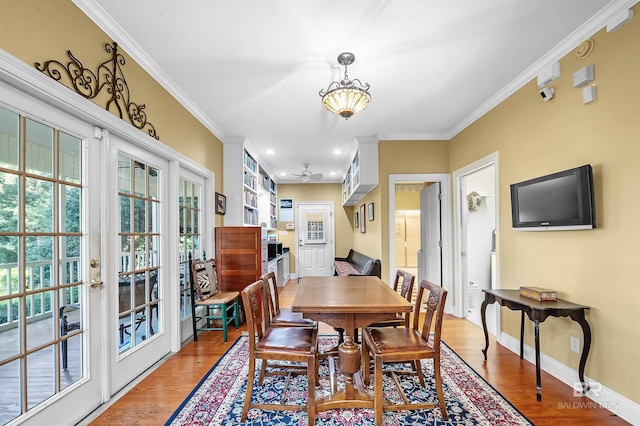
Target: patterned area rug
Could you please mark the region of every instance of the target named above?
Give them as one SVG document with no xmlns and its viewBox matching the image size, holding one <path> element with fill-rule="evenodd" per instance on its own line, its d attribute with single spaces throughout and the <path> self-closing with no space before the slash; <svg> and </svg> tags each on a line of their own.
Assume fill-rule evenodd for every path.
<svg viewBox="0 0 640 426">
<path fill-rule="evenodd" d="M 255 409 L 250 410 L 247 422 L 240 422 L 248 374 L 248 338 L 243 334 L 206 375 L 171 417 L 164 425 L 304 425 L 308 424 L 306 412 L 262 411 Z M 527 419 L 459 357 L 451 348 L 443 344 L 441 361 L 445 399 L 449 417 L 448 423 L 441 418 L 439 409 L 403 411 L 384 413 L 384 425 L 533 425 Z M 372 409 L 341 409 L 316 413 L 316 425 L 375 425 Z M 415 377 L 408 376 L 402 384 L 408 396 L 416 400 L 435 401 L 435 387 L 432 381 L 433 361 L 423 359 L 422 364 L 428 389 L 422 388 Z M 253 396 L 254 401 L 274 402 L 280 399 L 285 378 L 273 376 L 265 378 L 263 386 L 257 386 L 257 373 Z M 301 375 L 292 380 L 287 397 L 290 403 L 304 404 L 306 400 L 306 376 Z M 316 392 L 316 397 L 321 398 L 329 394 L 328 360 L 322 359 L 319 366 L 320 385 Z M 383 385 L 385 398 L 394 401 L 402 401 L 390 377 L 385 376 Z M 322 336 L 318 338 L 321 351 L 332 347 L 337 341 L 337 336 Z M 373 396 L 373 386 L 368 386 L 366 391 Z"/>
</svg>

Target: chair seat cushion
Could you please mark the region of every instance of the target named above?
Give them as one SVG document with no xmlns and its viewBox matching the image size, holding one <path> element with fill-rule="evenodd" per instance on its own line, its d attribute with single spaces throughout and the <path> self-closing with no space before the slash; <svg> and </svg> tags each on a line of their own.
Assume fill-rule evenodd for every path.
<svg viewBox="0 0 640 426">
<path fill-rule="evenodd" d="M 194 303 L 197 305 L 208 305 L 228 303 L 231 302 L 239 296 L 239 292 L 219 292 L 210 296 L 204 300 L 198 300 Z"/>
<path fill-rule="evenodd" d="M 317 334 L 316 330 L 311 328 L 293 327 L 283 327 L 279 328 L 269 328 L 263 337 L 256 345 L 256 350 L 272 350 L 285 349 L 288 351 L 296 351 L 305 352 L 316 351 L 312 347 L 315 341 Z"/>
<path fill-rule="evenodd" d="M 434 351 L 432 345 L 423 338 L 421 334 L 414 329 L 410 328 L 367 328 L 364 332 L 368 334 L 369 339 L 374 345 L 375 353 L 383 354 L 392 353 L 398 351 L 407 352 L 411 351 L 426 352 Z"/>
<path fill-rule="evenodd" d="M 283 324 L 291 324 L 307 326 L 312 327 L 316 325 L 315 321 L 308 319 L 303 318 L 302 313 L 293 312 L 289 309 L 281 309 L 280 311 L 271 321 L 272 325 Z"/>
</svg>

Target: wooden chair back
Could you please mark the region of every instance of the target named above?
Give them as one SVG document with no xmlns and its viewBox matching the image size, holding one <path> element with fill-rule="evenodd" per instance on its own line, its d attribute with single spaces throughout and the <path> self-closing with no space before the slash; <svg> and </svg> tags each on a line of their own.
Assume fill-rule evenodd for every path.
<svg viewBox="0 0 640 426">
<path fill-rule="evenodd" d="M 263 291 L 265 295 L 263 302 L 265 306 L 265 313 L 269 313 L 270 318 L 275 318 L 279 314 L 280 310 L 279 301 L 276 278 L 274 272 L 269 272 L 261 277 L 264 284 Z"/>
<path fill-rule="evenodd" d="M 429 341 L 429 337 L 432 327 L 434 336 L 433 343 L 433 347 L 435 351 L 439 351 L 443 316 L 447 293 L 445 289 L 440 286 L 430 282 L 423 280 L 420 285 L 414 311 L 413 328 L 419 330 L 420 307 L 424 305 L 426 309 L 424 315 L 424 320 L 422 325 L 421 334 L 426 341 Z M 425 296 L 425 292 L 428 292 L 427 297 L 423 304 L 423 300 Z"/>
<path fill-rule="evenodd" d="M 256 341 L 255 337 L 257 336 L 257 341 L 262 340 L 265 330 L 269 327 L 267 318 L 263 324 L 263 304 L 260 299 L 265 296 L 261 295 L 264 284 L 262 280 L 259 280 L 245 287 L 241 292 L 244 307 L 248 333 L 254 337 L 249 339 L 250 352 L 254 353 Z"/>
<path fill-rule="evenodd" d="M 401 296 L 411 303 L 412 299 L 412 296 L 415 279 L 414 275 L 402 270 L 397 270 L 396 275 L 394 282 L 394 291 L 398 292 L 398 288 L 400 281 L 402 282 L 400 292 Z"/>
</svg>

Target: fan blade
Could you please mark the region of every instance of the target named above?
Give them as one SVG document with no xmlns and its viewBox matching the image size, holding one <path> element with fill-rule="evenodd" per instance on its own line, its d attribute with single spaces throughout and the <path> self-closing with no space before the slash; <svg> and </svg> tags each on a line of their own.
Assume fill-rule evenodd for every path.
<svg viewBox="0 0 640 426">
<path fill-rule="evenodd" d="M 323 178 L 323 174 L 321 173 L 314 173 L 309 176 L 311 180 L 321 180 Z"/>
</svg>

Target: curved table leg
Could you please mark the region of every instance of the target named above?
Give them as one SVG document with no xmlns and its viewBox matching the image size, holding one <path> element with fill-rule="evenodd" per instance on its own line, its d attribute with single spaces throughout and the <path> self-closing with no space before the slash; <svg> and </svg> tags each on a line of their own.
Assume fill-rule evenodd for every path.
<svg viewBox="0 0 640 426">
<path fill-rule="evenodd" d="M 585 396 L 590 387 L 584 380 L 584 371 L 591 344 L 591 331 L 590 327 L 588 323 L 584 317 L 584 311 L 582 311 L 582 315 L 578 318 L 572 318 L 579 323 L 582 329 L 583 333 L 584 342 L 582 351 L 579 363 L 579 379 L 582 384 L 582 395 Z"/>
<path fill-rule="evenodd" d="M 482 303 L 480 312 L 485 340 L 485 346 L 482 350 L 484 356 L 485 362 L 487 359 L 487 353 L 489 346 L 489 337 L 486 322 L 486 308 L 489 303 L 488 298 L 489 300 L 489 295 L 485 293 L 485 299 Z"/>
</svg>

